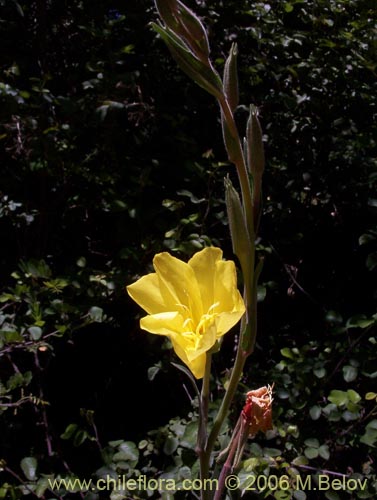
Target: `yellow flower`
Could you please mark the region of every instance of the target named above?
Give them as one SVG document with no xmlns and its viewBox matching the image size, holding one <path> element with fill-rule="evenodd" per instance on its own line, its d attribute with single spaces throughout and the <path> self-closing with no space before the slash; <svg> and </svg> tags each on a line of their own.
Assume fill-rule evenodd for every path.
<svg viewBox="0 0 377 500">
<path fill-rule="evenodd" d="M 244 302 L 237 288 L 236 272 L 234 262 L 222 260 L 222 252 L 219 248 L 209 247 L 198 252 L 186 263 L 165 252 L 155 255 L 153 262 L 155 272 L 143 277 L 126 288 L 132 299 L 149 314 L 140 320 L 140 327 L 151 333 L 168 336 L 178 357 L 184 362 L 198 379 L 203 378 L 206 361 L 206 352 L 212 348 L 218 339 L 230 330 L 240 319 L 245 311 Z"/>
</svg>

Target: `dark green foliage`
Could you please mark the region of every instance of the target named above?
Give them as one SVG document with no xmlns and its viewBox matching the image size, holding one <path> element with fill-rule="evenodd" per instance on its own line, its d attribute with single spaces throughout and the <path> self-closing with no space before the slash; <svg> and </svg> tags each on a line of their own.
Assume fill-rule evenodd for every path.
<svg viewBox="0 0 377 500">
<path fill-rule="evenodd" d="M 228 259 L 232 257 L 224 205 L 223 179 L 228 172 L 236 187 L 236 176 L 226 163 L 216 102 L 181 73 L 163 44 L 147 24 L 157 18 L 150 1 L 100 2 L 1 0 L 1 32 L 0 133 L 2 176 L 0 187 L 1 274 L 0 325 L 0 498 L 21 498 L 32 490 L 41 498 L 81 498 L 62 489 L 57 495 L 48 491 L 47 477 L 97 477 L 107 473 L 158 477 L 162 474 L 181 479 L 196 471 L 194 426 L 188 421 L 196 414 L 182 387 L 188 381 L 169 364 L 171 353 L 158 340 L 138 332 L 138 311 L 127 299 L 123 286 L 148 270 L 154 253 L 168 250 L 185 257 L 207 244 L 221 245 Z M 259 249 L 265 260 L 260 289 L 259 331 L 256 352 L 247 364 L 242 390 L 275 382 L 274 419 L 276 426 L 267 439 L 251 442 L 239 476 L 244 489 L 251 474 L 303 475 L 325 470 L 368 478 L 368 492 L 326 492 L 325 498 L 373 498 L 376 494 L 375 450 L 377 445 L 376 402 L 376 183 L 376 51 L 377 47 L 375 6 L 373 0 L 257 2 L 215 0 L 189 3 L 209 28 L 209 39 L 217 71 L 221 74 L 232 43 L 237 41 L 241 105 L 235 115 L 244 130 L 251 102 L 259 107 L 266 148 L 266 167 L 264 175 L 264 212 L 261 221 Z M 233 354 L 232 338 L 226 338 L 221 353 L 215 356 L 214 409 Z M 270 498 L 324 498 L 323 493 L 299 493 L 290 488 L 285 492 L 270 492 Z M 230 417 L 230 429 L 244 400 L 242 393 Z M 219 440 L 225 446 L 230 433 L 225 429 Z"/>
</svg>

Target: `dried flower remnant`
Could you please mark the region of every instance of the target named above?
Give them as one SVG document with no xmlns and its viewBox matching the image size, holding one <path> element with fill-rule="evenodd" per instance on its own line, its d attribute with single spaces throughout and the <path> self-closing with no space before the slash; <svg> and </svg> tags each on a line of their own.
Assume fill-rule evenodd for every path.
<svg viewBox="0 0 377 500">
<path fill-rule="evenodd" d="M 241 414 L 247 427 L 249 432 L 249 436 L 253 436 L 257 434 L 258 431 L 265 432 L 272 429 L 272 386 L 264 386 L 256 390 L 248 391 L 246 398 L 246 403 Z"/>
</svg>

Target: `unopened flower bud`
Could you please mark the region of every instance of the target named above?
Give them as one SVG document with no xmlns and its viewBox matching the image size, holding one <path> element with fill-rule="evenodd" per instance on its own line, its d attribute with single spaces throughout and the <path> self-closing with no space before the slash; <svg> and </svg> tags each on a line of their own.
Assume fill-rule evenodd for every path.
<svg viewBox="0 0 377 500">
<path fill-rule="evenodd" d="M 247 124 L 246 136 L 248 157 L 247 158 L 247 163 L 250 171 L 254 177 L 261 177 L 263 173 L 265 164 L 264 148 L 262 138 L 262 131 L 257 113 L 257 108 L 254 106 L 250 106 L 250 112 Z"/>
<path fill-rule="evenodd" d="M 249 239 L 244 213 L 239 196 L 228 176 L 227 176 L 224 180 L 225 190 L 225 198 L 233 248 L 233 252 L 239 259 L 245 278 L 250 272 L 250 260 L 252 253 L 250 238 Z"/>
</svg>

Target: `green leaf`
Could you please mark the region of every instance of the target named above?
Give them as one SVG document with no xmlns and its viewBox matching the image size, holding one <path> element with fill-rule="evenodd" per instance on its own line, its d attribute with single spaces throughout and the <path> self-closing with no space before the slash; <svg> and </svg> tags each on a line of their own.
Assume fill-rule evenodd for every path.
<svg viewBox="0 0 377 500">
<path fill-rule="evenodd" d="M 160 362 L 155 365 L 151 367 L 148 368 L 148 379 L 149 381 L 153 381 L 156 376 L 161 370 L 161 364 Z"/>
<path fill-rule="evenodd" d="M 319 454 L 323 459 L 328 460 L 330 457 L 330 453 L 328 445 L 324 444 L 325 445 L 321 445 L 318 450 Z"/>
<path fill-rule="evenodd" d="M 347 396 L 350 402 L 356 404 L 361 400 L 361 396 L 355 391 L 353 389 L 349 389 L 348 391 L 347 389 Z"/>
<path fill-rule="evenodd" d="M 370 422 L 366 426 L 364 435 L 360 438 L 360 442 L 374 448 L 375 446 L 376 448 L 377 440 L 377 420 L 375 419 Z"/>
<path fill-rule="evenodd" d="M 372 318 L 368 318 L 364 315 L 355 315 L 348 320 L 346 326 L 348 328 L 366 328 L 375 323 L 375 320 Z"/>
<path fill-rule="evenodd" d="M 123 461 L 130 462 L 136 464 L 139 458 L 139 451 L 135 443 L 134 443 L 130 441 L 127 441 L 122 443 L 119 447 L 119 451 L 115 454 L 114 453 L 113 459 L 115 462 L 118 461 Z"/>
<path fill-rule="evenodd" d="M 331 500 L 340 500 L 340 498 L 338 494 L 334 491 L 326 491 L 325 494 L 326 499 Z"/>
<path fill-rule="evenodd" d="M 48 279 L 51 275 L 51 271 L 47 263 L 43 260 L 36 260 L 32 259 L 28 261 L 21 261 L 19 266 L 21 270 L 26 274 L 24 275 L 30 276 L 34 278 L 43 278 Z"/>
<path fill-rule="evenodd" d="M 44 495 L 45 491 L 51 487 L 51 482 L 53 481 L 54 477 L 53 475 L 47 475 L 49 476 L 44 476 L 39 479 L 37 483 L 35 491 L 36 495 L 40 498 Z"/>
<path fill-rule="evenodd" d="M 171 455 L 175 452 L 178 447 L 178 440 L 176 437 L 172 436 L 168 436 L 166 440 L 165 441 L 163 448 L 163 452 L 167 455 Z"/>
<path fill-rule="evenodd" d="M 376 237 L 377 236 L 368 233 L 364 233 L 366 234 L 361 235 L 359 239 L 359 245 L 361 246 L 372 242 L 375 241 Z"/>
<path fill-rule="evenodd" d="M 76 265 L 79 267 L 83 268 L 85 267 L 87 262 L 85 257 L 81 256 L 83 257 L 81 257 L 76 261 Z"/>
<path fill-rule="evenodd" d="M 69 424 L 66 428 L 64 432 L 60 435 L 61 439 L 62 439 L 66 440 L 71 438 L 78 428 L 78 425 L 76 424 Z"/>
<path fill-rule="evenodd" d="M 315 448 L 319 448 L 320 445 L 318 439 L 314 438 L 309 438 L 304 441 L 304 442 L 306 446 Z"/>
<path fill-rule="evenodd" d="M 307 457 L 301 455 L 292 460 L 292 465 L 298 465 L 296 466 L 302 465 L 306 465 L 308 464 L 308 460 Z"/>
<path fill-rule="evenodd" d="M 326 369 L 322 367 L 321 367 L 313 369 L 313 371 L 314 375 L 318 378 L 323 378 L 326 374 Z"/>
<path fill-rule="evenodd" d="M 294 10 L 294 6 L 290 3 L 289 4 L 288 2 L 284 4 L 284 8 L 287 13 L 289 13 L 293 11 Z"/>
<path fill-rule="evenodd" d="M 42 335 L 42 330 L 40 327 L 36 326 L 33 326 L 28 328 L 28 332 L 29 332 L 32 339 L 36 341 L 40 339 Z"/>
<path fill-rule="evenodd" d="M 321 409 L 319 406 L 315 405 L 311 407 L 309 411 L 310 416 L 312 419 L 313 420 L 317 420 L 320 418 L 321 414 Z"/>
<path fill-rule="evenodd" d="M 347 365 L 342 368 L 343 376 L 343 377 L 346 382 L 351 382 L 355 380 L 357 378 L 358 372 L 357 368 L 354 367 L 349 365 Z"/>
<path fill-rule="evenodd" d="M 78 447 L 85 442 L 88 437 L 89 437 L 88 433 L 84 430 L 83 429 L 79 429 L 76 433 L 73 440 L 73 445 L 76 447 Z"/>
<path fill-rule="evenodd" d="M 377 398 L 377 393 L 372 392 L 368 392 L 367 394 L 366 392 L 365 399 L 368 400 L 372 400 Z"/>
<path fill-rule="evenodd" d="M 20 465 L 21 468 L 25 476 L 28 480 L 32 481 L 36 480 L 37 476 L 36 474 L 37 468 L 37 460 L 33 457 L 26 457 L 21 460 Z"/>
<path fill-rule="evenodd" d="M 327 322 L 337 324 L 342 324 L 343 320 L 343 319 L 342 315 L 338 312 L 333 310 L 331 310 L 327 312 L 325 318 Z"/>
<path fill-rule="evenodd" d="M 257 298 L 258 302 L 263 302 L 266 296 L 267 291 L 266 287 L 262 285 L 258 285 L 257 290 Z"/>
<path fill-rule="evenodd" d="M 307 498 L 307 496 L 304 491 L 300 490 L 295 490 L 293 493 L 293 498 L 296 500 L 306 500 Z"/>
<path fill-rule="evenodd" d="M 278 490 L 274 492 L 274 496 L 275 500 L 290 500 L 291 498 L 291 494 L 289 491 L 285 490 Z"/>
<path fill-rule="evenodd" d="M 276 457 L 281 456 L 282 452 L 280 449 L 266 447 L 264 448 L 263 449 L 263 456 L 268 457 Z"/>
<path fill-rule="evenodd" d="M 304 452 L 305 456 L 309 459 L 313 459 L 318 457 L 319 453 L 318 448 L 313 448 L 309 447 L 304 450 Z"/>
<path fill-rule="evenodd" d="M 92 321 L 100 323 L 103 321 L 103 309 L 99 307 L 95 306 L 92 306 L 89 311 L 89 316 Z"/>
<path fill-rule="evenodd" d="M 295 360 L 295 356 L 291 349 L 287 347 L 280 349 L 280 353 L 285 357 L 293 360 L 294 358 Z"/>
<path fill-rule="evenodd" d="M 328 400 L 338 406 L 345 406 L 348 402 L 349 399 L 347 393 L 343 391 L 337 390 L 331 390 L 329 397 L 328 395 Z"/>
<path fill-rule="evenodd" d="M 376 252 L 369 254 L 366 261 L 366 265 L 368 269 L 368 270 L 372 271 L 373 270 L 377 267 L 377 252 Z"/>
</svg>

